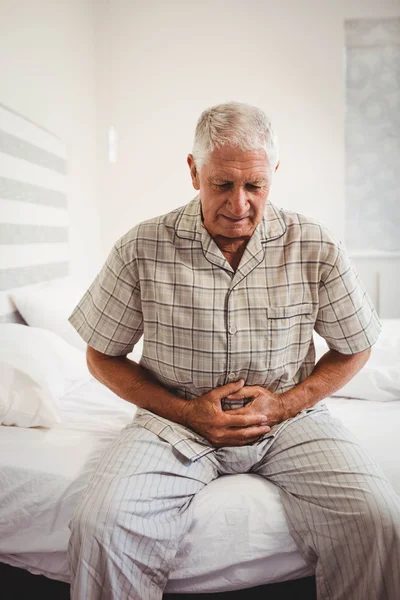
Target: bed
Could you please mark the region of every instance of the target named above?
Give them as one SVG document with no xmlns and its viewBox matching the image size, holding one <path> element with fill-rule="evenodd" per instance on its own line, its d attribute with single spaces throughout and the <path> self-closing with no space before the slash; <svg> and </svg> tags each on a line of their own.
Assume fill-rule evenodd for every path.
<svg viewBox="0 0 400 600">
<path fill-rule="evenodd" d="M 68 274 L 68 224 L 66 198 L 66 162 L 64 145 L 50 133 L 0 106 L 0 127 L 5 133 L 0 151 L 0 189 L 2 244 L 2 268 L 0 272 L 0 362 L 2 366 L 0 412 L 0 562 L 60 581 L 69 582 L 69 570 L 66 552 L 69 534 L 68 524 L 81 495 L 104 449 L 134 417 L 136 408 L 121 399 L 94 379 L 87 370 L 83 342 L 66 320 L 84 290 Z M 269 482 L 254 474 L 221 476 L 195 497 L 195 518 L 179 549 L 166 591 L 176 594 L 226 592 L 312 576 L 312 572 L 300 555 L 289 533 L 278 490 Z M 375 457 L 396 490 L 400 495 L 400 472 L 396 458 L 400 453 L 397 425 L 400 420 L 400 320 L 383 320 L 383 330 L 367 366 L 338 395 L 324 401 L 333 415 L 341 419 Z M 318 357 L 326 351 L 323 339 L 314 337 Z M 140 342 L 130 357 L 139 362 L 141 353 Z"/>
<path fill-rule="evenodd" d="M 32 356 L 24 372 L 47 386 L 55 402 L 57 413 L 47 427 L 0 426 L 0 561 L 61 581 L 70 581 L 66 551 L 69 533 L 68 524 L 80 496 L 104 448 L 134 416 L 136 408 L 121 399 L 93 378 L 87 370 L 84 353 L 49 330 L 17 324 L 3 324 L 0 328 L 1 358 L 21 367 L 35 351 L 40 355 L 40 370 Z M 226 591 L 270 583 L 308 576 L 312 573 L 299 554 L 288 530 L 278 491 L 271 483 L 254 474 L 224 476 L 208 485 L 195 499 L 195 518 L 180 548 L 166 591 L 177 593 Z M 400 443 L 397 424 L 400 420 L 400 400 L 384 401 L 336 397 L 325 400 L 333 415 L 339 417 L 377 459 L 400 495 L 400 476 L 397 458 L 400 452 Z M 400 321 L 385 321 L 383 337 L 400 339 Z M 369 390 L 380 369 L 369 367 Z M 131 358 L 139 360 L 140 348 L 136 348 Z M 382 395 L 389 392 L 383 388 Z"/>
</svg>

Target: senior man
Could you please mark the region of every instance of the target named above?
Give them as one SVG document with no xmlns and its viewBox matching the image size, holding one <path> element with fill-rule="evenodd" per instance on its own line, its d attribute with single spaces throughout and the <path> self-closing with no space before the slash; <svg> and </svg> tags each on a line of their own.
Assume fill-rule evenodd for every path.
<svg viewBox="0 0 400 600">
<path fill-rule="evenodd" d="M 399 594 L 400 501 L 372 459 L 320 401 L 347 383 L 364 365 L 381 329 L 375 311 L 338 241 L 317 221 L 267 203 L 278 160 L 276 138 L 270 122 L 259 108 L 234 102 L 205 109 L 197 124 L 193 152 L 187 159 L 194 188 L 200 193 L 187 205 L 134 227 L 116 242 L 103 268 L 69 319 L 88 345 L 87 358 L 91 373 L 119 396 L 138 406 L 136 418 L 106 450 L 73 518 L 69 548 L 73 600 L 160 600 L 180 541 L 191 522 L 193 496 L 220 474 L 254 472 L 278 485 L 291 532 L 306 562 L 315 568 L 318 599 L 353 600 L 396 600 Z M 314 329 L 325 338 L 330 349 L 316 365 L 312 337 Z M 143 334 L 144 344 L 140 366 L 126 357 Z"/>
</svg>

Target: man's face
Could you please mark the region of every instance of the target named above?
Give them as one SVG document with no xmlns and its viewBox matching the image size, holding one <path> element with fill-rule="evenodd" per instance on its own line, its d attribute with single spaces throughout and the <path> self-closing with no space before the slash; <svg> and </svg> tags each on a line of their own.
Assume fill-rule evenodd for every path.
<svg viewBox="0 0 400 600">
<path fill-rule="evenodd" d="M 213 151 L 208 162 L 198 172 L 194 164 L 192 155 L 187 156 L 194 188 L 200 190 L 200 194 L 204 225 L 213 238 L 249 238 L 262 219 L 272 182 L 273 172 L 264 150 L 243 151 L 237 148 L 225 146 Z"/>
</svg>

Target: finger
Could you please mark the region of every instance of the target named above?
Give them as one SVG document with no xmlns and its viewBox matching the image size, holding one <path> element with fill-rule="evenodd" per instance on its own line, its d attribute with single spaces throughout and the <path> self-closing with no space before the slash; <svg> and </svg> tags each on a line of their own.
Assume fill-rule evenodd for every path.
<svg viewBox="0 0 400 600">
<path fill-rule="evenodd" d="M 256 426 L 245 428 L 240 430 L 239 439 L 245 443 L 249 443 L 249 441 L 253 441 L 259 438 L 270 431 L 270 426 Z"/>
<path fill-rule="evenodd" d="M 245 380 L 241 379 L 239 381 L 226 384 L 223 385 L 218 387 L 213 390 L 218 398 L 219 399 L 225 398 L 230 394 L 238 392 L 244 385 L 244 381 Z"/>
<path fill-rule="evenodd" d="M 266 416 L 261 413 L 256 414 L 246 413 L 248 414 L 235 415 L 239 411 L 224 411 L 228 422 L 227 427 L 232 428 L 248 428 L 252 426 L 263 426 L 268 425 L 268 420 Z M 236 413 L 234 415 L 228 414 L 232 412 Z"/>
<path fill-rule="evenodd" d="M 252 402 L 248 402 L 245 406 L 237 409 L 232 409 L 228 412 L 233 412 L 238 416 L 254 415 L 260 418 L 266 418 L 265 414 L 260 412 L 259 408 L 254 406 Z M 229 411 L 224 411 L 227 412 Z"/>
<path fill-rule="evenodd" d="M 232 399 L 238 399 L 251 397 L 255 396 L 258 392 L 258 388 L 255 386 L 245 386 L 240 389 L 240 391 L 231 392 L 227 397 L 227 398 Z"/>
<path fill-rule="evenodd" d="M 224 446 L 228 445 L 237 446 L 248 444 L 259 439 L 271 430 L 268 426 L 254 426 L 239 430 L 233 435 L 224 436 L 224 439 L 219 441 L 218 445 Z"/>
<path fill-rule="evenodd" d="M 228 395 L 226 398 L 230 400 L 242 400 L 249 397 L 249 396 L 244 395 L 241 391 L 239 391 Z"/>
</svg>

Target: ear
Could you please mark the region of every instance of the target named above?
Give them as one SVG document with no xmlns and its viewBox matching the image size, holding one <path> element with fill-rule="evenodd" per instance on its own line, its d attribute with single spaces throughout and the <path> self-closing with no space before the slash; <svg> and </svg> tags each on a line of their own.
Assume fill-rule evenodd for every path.
<svg viewBox="0 0 400 600">
<path fill-rule="evenodd" d="M 275 173 L 277 171 L 280 165 L 280 161 L 279 160 L 275 168 Z"/>
<path fill-rule="evenodd" d="M 187 158 L 187 162 L 189 166 L 192 182 L 194 189 L 198 190 L 200 189 L 200 185 L 199 174 L 196 167 L 194 159 L 192 154 L 189 154 Z"/>
</svg>

